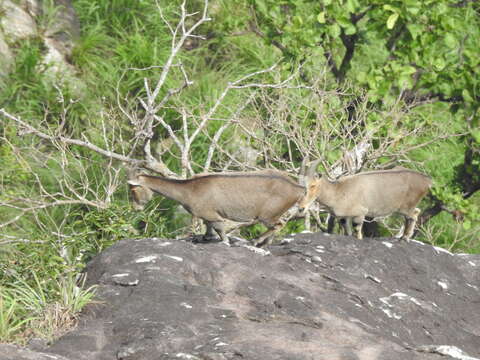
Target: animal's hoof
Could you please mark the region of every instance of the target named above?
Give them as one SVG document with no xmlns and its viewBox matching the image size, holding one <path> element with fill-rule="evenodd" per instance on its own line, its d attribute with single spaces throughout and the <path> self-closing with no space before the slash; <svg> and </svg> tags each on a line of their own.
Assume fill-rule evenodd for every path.
<svg viewBox="0 0 480 360">
<path fill-rule="evenodd" d="M 210 242 L 218 242 L 220 239 L 218 237 L 212 236 L 203 236 L 202 241 L 203 242 L 209 243 Z"/>
<path fill-rule="evenodd" d="M 254 242 L 253 245 L 258 248 L 262 248 L 267 245 L 268 242 L 266 241 L 257 241 L 259 242 Z"/>
</svg>

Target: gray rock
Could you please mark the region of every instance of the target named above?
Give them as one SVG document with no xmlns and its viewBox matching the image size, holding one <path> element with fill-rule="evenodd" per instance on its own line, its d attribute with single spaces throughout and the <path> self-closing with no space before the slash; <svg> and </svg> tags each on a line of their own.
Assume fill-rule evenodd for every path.
<svg viewBox="0 0 480 360">
<path fill-rule="evenodd" d="M 13 54 L 8 45 L 5 41 L 4 36 L 1 30 L 0 31 L 0 77 L 3 76 L 7 75 L 11 70 L 14 60 Z"/>
<path fill-rule="evenodd" d="M 0 35 L 0 75 L 4 76 L 8 74 L 14 61 L 13 52 L 8 45 L 33 37 L 40 37 L 43 41 L 45 49 L 39 70 L 45 72 L 48 79 L 57 84 L 68 83 L 71 87 L 80 96 L 84 89 L 84 85 L 76 78 L 74 67 L 70 65 L 68 59 L 71 55 L 75 42 L 80 37 L 80 25 L 74 9 L 70 0 L 55 0 L 53 8 L 47 8 L 47 3 L 39 0 L 23 0 L 19 1 L 3 0 L 0 4 L 0 28 L 4 30 Z"/>
<path fill-rule="evenodd" d="M 155 239 L 127 240 L 120 241 L 95 258 L 87 267 L 89 284 L 99 284 L 98 295 L 102 303 L 90 305 L 81 318 L 81 325 L 48 348 L 49 353 L 80 360 L 135 359 L 189 359 L 196 360 L 257 359 L 376 360 L 441 359 L 440 354 L 469 354 L 464 359 L 480 359 L 480 255 L 453 255 L 416 242 L 406 243 L 389 238 L 357 240 L 349 237 L 315 234 L 299 234 L 290 242 L 269 247 L 271 255 L 263 256 L 243 247 L 228 247 L 219 243 L 195 244 L 190 242 Z"/>
<path fill-rule="evenodd" d="M 9 0 L 3 0 L 0 6 L 2 13 L 0 20 L 0 26 L 3 30 L 5 36 L 8 41 L 16 41 L 38 35 L 37 26 L 33 17 L 19 3 Z"/>
<path fill-rule="evenodd" d="M 49 353 L 44 353 L 27 349 L 22 348 L 12 345 L 4 344 L 0 344 L 0 360 L 70 360 L 62 356 Z"/>
</svg>

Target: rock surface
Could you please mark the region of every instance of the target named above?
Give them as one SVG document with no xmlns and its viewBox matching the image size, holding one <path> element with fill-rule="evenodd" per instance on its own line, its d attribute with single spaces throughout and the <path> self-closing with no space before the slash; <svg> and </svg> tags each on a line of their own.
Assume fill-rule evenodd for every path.
<svg viewBox="0 0 480 360">
<path fill-rule="evenodd" d="M 43 71 L 47 71 L 51 77 L 56 76 L 60 78 L 67 76 L 71 80 L 75 73 L 74 69 L 68 62 L 68 58 L 71 54 L 75 41 L 80 37 L 80 26 L 77 16 L 70 0 L 55 0 L 51 3 L 40 0 L 1 0 L 0 5 L 0 75 L 6 76 L 13 66 L 14 60 L 14 50 L 18 44 L 31 38 L 38 38 L 42 40 L 45 48 L 42 61 Z"/>
<path fill-rule="evenodd" d="M 159 239 L 126 240 L 120 241 L 95 258 L 88 266 L 88 283 L 99 284 L 98 294 L 103 303 L 91 305 L 83 315 L 81 325 L 44 351 L 71 359 L 87 360 L 128 359 L 204 359 L 373 360 L 443 359 L 450 358 L 473 360 L 480 358 L 480 255 L 454 255 L 440 249 L 414 242 L 406 243 L 391 239 L 367 239 L 360 241 L 348 237 L 317 234 L 297 234 L 292 241 L 269 247 L 271 254 L 266 256 L 241 246 L 230 248 L 218 243 L 196 244 L 186 241 L 170 241 Z"/>
</svg>

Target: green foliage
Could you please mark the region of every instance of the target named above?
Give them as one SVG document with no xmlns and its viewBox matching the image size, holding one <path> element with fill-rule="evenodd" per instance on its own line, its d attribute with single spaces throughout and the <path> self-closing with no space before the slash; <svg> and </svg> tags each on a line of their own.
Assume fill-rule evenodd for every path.
<svg viewBox="0 0 480 360">
<path fill-rule="evenodd" d="M 25 309 L 16 301 L 15 297 L 4 288 L 0 286 L 0 342 L 9 342 L 17 340 L 16 336 L 23 329 L 24 325 L 34 319 L 31 317 L 23 317 L 21 313 L 25 313 Z"/>
<path fill-rule="evenodd" d="M 1 293 L 0 298 L 0 342 L 26 342 L 30 336 L 41 336 L 51 340 L 65 332 L 75 323 L 75 318 L 87 303 L 91 302 L 95 292 L 95 287 L 84 288 L 85 279 L 77 281 L 76 276 L 69 274 L 49 282 L 40 280 L 36 273 L 32 273 L 32 283 L 21 278 L 17 278 L 15 282 L 7 286 L 0 286 Z"/>
</svg>

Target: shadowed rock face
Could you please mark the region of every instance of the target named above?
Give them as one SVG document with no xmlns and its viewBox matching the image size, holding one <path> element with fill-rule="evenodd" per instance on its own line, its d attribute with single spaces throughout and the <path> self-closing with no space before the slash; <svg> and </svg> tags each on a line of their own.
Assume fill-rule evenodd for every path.
<svg viewBox="0 0 480 360">
<path fill-rule="evenodd" d="M 83 316 L 82 325 L 43 351 L 73 359 L 105 360 L 110 359 L 200 359 L 377 360 L 442 359 L 440 355 L 419 350 L 434 351 L 435 347 L 421 347 L 428 345 L 447 345 L 459 348 L 472 359 L 480 356 L 480 256 L 453 255 L 416 242 L 406 243 L 391 239 L 367 239 L 359 241 L 348 237 L 313 234 L 300 234 L 290 243 L 270 247 L 271 255 L 263 256 L 243 247 L 228 247 L 217 243 L 204 244 L 156 239 L 128 240 L 120 241 L 94 259 L 88 266 L 88 283 L 99 284 L 98 294 L 104 303 L 90 306 Z"/>
</svg>

